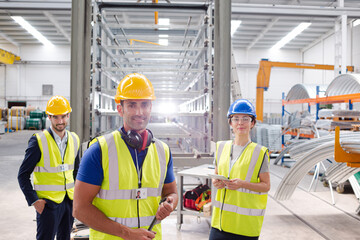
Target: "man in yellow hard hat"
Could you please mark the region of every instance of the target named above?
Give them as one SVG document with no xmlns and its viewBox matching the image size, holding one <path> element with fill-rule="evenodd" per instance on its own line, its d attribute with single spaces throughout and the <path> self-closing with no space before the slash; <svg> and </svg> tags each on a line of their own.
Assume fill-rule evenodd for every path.
<svg viewBox="0 0 360 240">
<path fill-rule="evenodd" d="M 53 96 L 47 103 L 46 110 L 51 124 L 49 128 L 40 133 L 36 133 L 30 138 L 28 147 L 26 151 L 25 157 L 20 167 L 18 175 L 18 179 L 20 187 L 24 194 L 29 206 L 34 206 L 37 216 L 37 239 L 50 240 L 55 238 L 58 240 L 69 240 L 74 218 L 72 216 L 72 203 L 74 192 L 74 182 L 79 164 L 79 148 L 80 144 L 79 137 L 73 132 L 65 130 L 69 120 L 69 115 L 72 110 L 67 99 L 62 96 Z M 33 172 L 33 187 L 30 181 L 30 176 Z"/>
<path fill-rule="evenodd" d="M 144 75 L 135 73 L 128 75 L 120 81 L 115 98 L 119 115 L 123 118 L 123 127 L 103 136 L 98 137 L 85 153 L 82 159 L 75 187 L 74 204 L 74 216 L 90 227 L 90 239 L 126 239 L 130 240 L 145 239 L 161 239 L 161 226 L 160 221 L 168 216 L 176 207 L 178 200 L 176 185 L 174 176 L 172 159 L 169 147 L 163 142 L 153 137 L 151 131 L 145 128 L 149 122 L 152 106 L 152 100 L 155 100 L 154 90 L 152 84 Z M 152 230 L 148 230 L 155 217 L 157 220 Z"/>
</svg>

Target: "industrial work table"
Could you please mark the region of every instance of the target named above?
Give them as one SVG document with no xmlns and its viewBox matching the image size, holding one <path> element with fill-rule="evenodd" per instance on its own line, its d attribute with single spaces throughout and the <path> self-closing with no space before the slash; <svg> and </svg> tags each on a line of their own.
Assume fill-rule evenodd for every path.
<svg viewBox="0 0 360 240">
<path fill-rule="evenodd" d="M 183 222 L 183 215 L 191 215 L 200 217 L 204 217 L 204 213 L 198 211 L 188 210 L 184 209 L 183 202 L 183 193 L 184 181 L 184 177 L 188 176 L 189 177 L 194 177 L 199 178 L 206 179 L 206 184 L 211 187 L 211 193 L 212 191 L 211 197 L 213 201 L 215 194 L 215 190 L 211 183 L 211 178 L 207 175 L 210 174 L 214 174 L 215 170 L 214 165 L 206 164 L 198 166 L 178 172 L 177 173 L 177 183 L 178 193 L 179 199 L 177 209 L 177 229 L 179 230 L 181 229 L 181 225 Z"/>
</svg>

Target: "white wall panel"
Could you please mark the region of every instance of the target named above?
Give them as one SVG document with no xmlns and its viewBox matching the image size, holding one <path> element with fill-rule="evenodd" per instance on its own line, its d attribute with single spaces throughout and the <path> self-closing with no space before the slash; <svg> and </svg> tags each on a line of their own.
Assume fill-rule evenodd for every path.
<svg viewBox="0 0 360 240">
<path fill-rule="evenodd" d="M 330 35 L 329 37 L 320 42 L 316 45 L 305 52 L 304 53 L 304 62 L 307 63 L 326 64 L 333 65 L 335 61 L 335 39 L 334 35 Z M 347 65 L 351 65 L 355 66 L 355 71 L 357 67 L 360 73 L 360 52 L 356 57 L 356 51 L 360 51 L 358 42 L 360 41 L 360 31 L 358 26 L 352 29 L 349 26 L 348 31 L 348 35 L 347 44 L 348 48 L 347 53 Z M 334 71 L 328 70 L 304 70 L 304 83 L 310 83 L 329 84 L 335 77 Z"/>
<path fill-rule="evenodd" d="M 287 93 L 293 85 L 301 82 L 301 70 L 288 68 L 279 68 L 273 67 L 271 73 L 270 78 L 269 89 L 264 94 L 264 113 L 281 113 L 281 104 L 282 92 Z M 245 50 L 235 49 L 234 52 L 236 64 L 258 64 L 260 60 L 264 58 L 269 59 L 269 61 L 292 62 L 301 62 L 301 56 L 299 51 L 280 50 L 276 52 L 271 52 L 265 49 L 261 50 L 250 50 L 247 54 Z M 258 68 L 237 68 L 241 88 L 242 96 L 255 103 L 256 95 L 256 87 Z"/>
<path fill-rule="evenodd" d="M 70 61 L 71 51 L 70 46 L 56 46 L 52 48 L 51 47 L 39 46 L 35 46 L 30 45 L 26 46 L 22 46 L 20 52 L 20 56 L 22 60 L 31 61 Z"/>
<path fill-rule="evenodd" d="M 353 64 L 355 68 L 355 72 L 360 73 L 360 35 L 360 25 L 356 25 L 358 26 L 353 27 L 352 46 L 352 64 Z"/>
<path fill-rule="evenodd" d="M 19 78 L 19 73 L 20 65 L 6 65 L 5 83 L 6 89 L 6 97 L 9 96 L 18 96 Z"/>
<path fill-rule="evenodd" d="M 6 66 L 0 66 L 0 108 L 4 108 L 6 106 L 5 103 L 5 93 L 6 95 L 5 86 L 5 72 Z"/>
<path fill-rule="evenodd" d="M 43 46 L 23 45 L 17 52 L 13 51 L 13 52 L 20 56 L 22 61 L 27 61 L 23 64 L 6 65 L 6 74 L 0 74 L 0 87 L 5 84 L 6 88 L 6 101 L 26 101 L 28 105 L 39 107 L 41 109 L 45 109 L 46 103 L 51 96 L 42 96 L 42 84 L 53 84 L 53 94 L 62 95 L 69 99 L 70 93 L 70 46 L 57 46 L 50 48 Z M 1 103 L 1 92 L 0 94 L 0 105 Z"/>
<path fill-rule="evenodd" d="M 16 45 L 8 44 L 0 44 L 0 48 L 7 51 L 12 53 L 16 55 L 19 55 L 18 50 L 19 50 L 18 47 L 14 46 Z"/>
</svg>

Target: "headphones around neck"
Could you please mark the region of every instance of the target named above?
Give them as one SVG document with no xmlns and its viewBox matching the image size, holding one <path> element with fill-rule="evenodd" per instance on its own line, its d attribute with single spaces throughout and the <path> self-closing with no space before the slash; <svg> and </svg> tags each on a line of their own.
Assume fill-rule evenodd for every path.
<svg viewBox="0 0 360 240">
<path fill-rule="evenodd" d="M 120 131 L 122 137 L 127 144 L 131 147 L 140 151 L 145 150 L 153 141 L 153 136 L 152 132 L 148 129 L 147 129 L 141 134 L 133 130 L 130 130 L 127 132 L 125 134 L 122 128 Z M 146 139 L 145 141 L 143 140 Z"/>
</svg>

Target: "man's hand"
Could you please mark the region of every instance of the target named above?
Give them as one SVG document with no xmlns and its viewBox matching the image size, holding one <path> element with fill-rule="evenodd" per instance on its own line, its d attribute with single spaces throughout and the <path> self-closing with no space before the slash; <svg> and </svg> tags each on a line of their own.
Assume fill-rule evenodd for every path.
<svg viewBox="0 0 360 240">
<path fill-rule="evenodd" d="M 41 214 L 42 214 L 43 211 L 45 206 L 46 202 L 44 199 L 40 199 L 36 201 L 33 205 L 38 213 Z"/>
<path fill-rule="evenodd" d="M 212 179 L 212 183 L 214 186 L 215 187 L 218 189 L 223 189 L 225 186 L 224 181 L 217 179 Z"/>
<path fill-rule="evenodd" d="M 156 219 L 161 221 L 162 220 L 168 216 L 169 216 L 172 211 L 173 211 L 174 207 L 174 200 L 172 196 L 168 196 L 165 202 L 164 202 L 160 204 L 156 214 Z"/>
<path fill-rule="evenodd" d="M 123 238 L 126 240 L 143 240 L 154 239 L 156 233 L 152 231 L 148 231 L 148 230 L 143 228 L 139 228 L 137 229 L 129 229 L 129 231 L 126 237 Z"/>
</svg>

